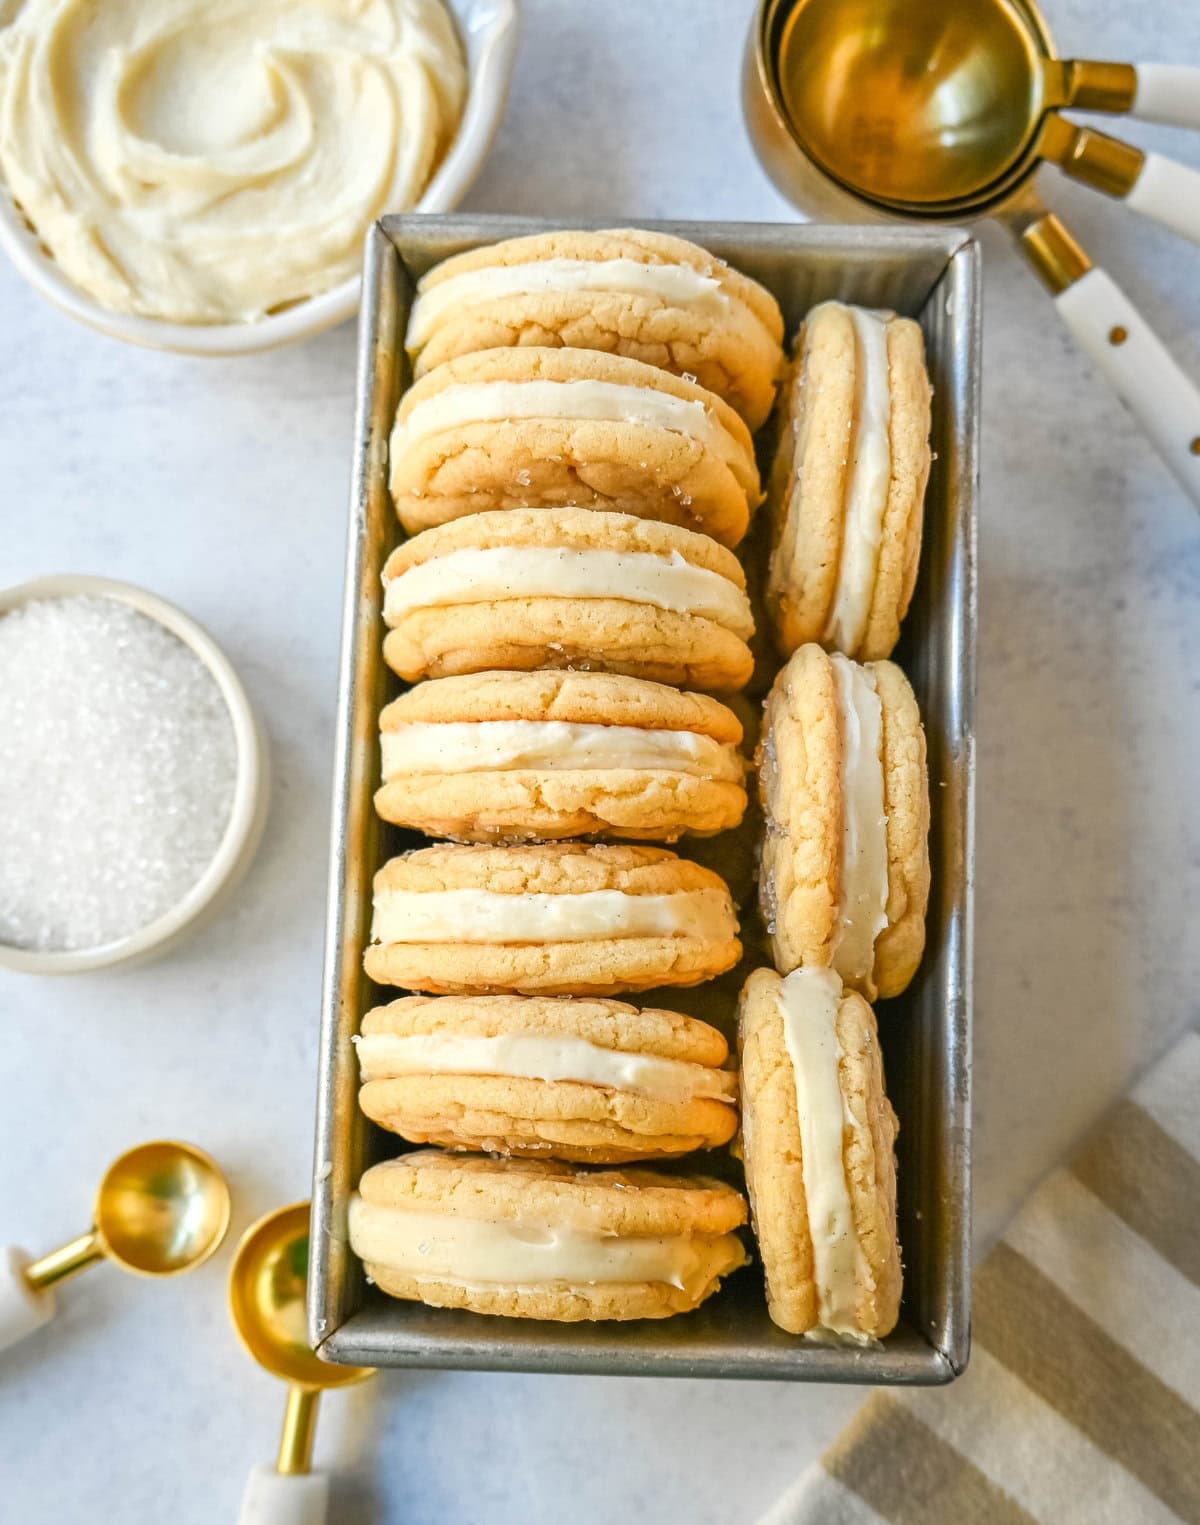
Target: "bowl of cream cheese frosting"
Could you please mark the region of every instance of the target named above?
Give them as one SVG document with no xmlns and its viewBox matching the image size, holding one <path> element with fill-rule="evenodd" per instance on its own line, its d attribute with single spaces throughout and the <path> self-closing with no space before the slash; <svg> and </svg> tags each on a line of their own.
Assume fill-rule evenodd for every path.
<svg viewBox="0 0 1200 1525">
<path fill-rule="evenodd" d="M 128 342 L 185 353 L 227 355 L 259 351 L 319 332 L 352 316 L 358 306 L 362 241 L 367 228 L 385 211 L 447 211 L 457 204 L 482 165 L 503 108 L 517 42 L 518 0 L 103 0 L 21 0 L 0 10 L 0 243 L 21 274 L 58 308 L 94 328 Z"/>
</svg>

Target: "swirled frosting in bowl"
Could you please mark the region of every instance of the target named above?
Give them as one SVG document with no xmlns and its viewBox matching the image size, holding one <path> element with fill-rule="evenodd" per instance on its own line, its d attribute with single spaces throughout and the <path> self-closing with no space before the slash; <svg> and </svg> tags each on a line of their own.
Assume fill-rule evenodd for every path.
<svg viewBox="0 0 1200 1525">
<path fill-rule="evenodd" d="M 25 0 L 0 14 L 0 173 L 44 245 L 73 284 L 109 308 L 179 323 L 244 322 L 326 290 L 358 272 L 363 232 L 377 216 L 415 204 L 457 129 L 468 87 L 462 51 L 452 19 L 438 0 L 93 0 Z"/>
</svg>

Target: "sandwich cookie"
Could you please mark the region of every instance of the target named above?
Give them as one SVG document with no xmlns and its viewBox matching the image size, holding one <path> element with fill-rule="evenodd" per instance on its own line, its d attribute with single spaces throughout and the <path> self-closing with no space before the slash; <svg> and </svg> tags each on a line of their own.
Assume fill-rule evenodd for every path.
<svg viewBox="0 0 1200 1525">
<path fill-rule="evenodd" d="M 367 1013 L 356 1045 L 362 1073 L 361 1108 L 371 1120 L 413 1142 L 506 1155 L 548 1157 L 595 1164 L 674 1156 L 727 1143 L 736 1130 L 737 1076 L 725 1068 L 729 1046 L 716 1028 L 672 1011 L 636 1008 L 618 1001 L 497 995 L 473 997 L 406 997 Z"/>
<path fill-rule="evenodd" d="M 834 968 L 848 985 L 872 999 L 900 994 L 914 975 L 923 951 L 930 874 L 928 853 L 929 803 L 925 740 L 915 697 L 903 672 L 889 661 L 860 665 L 810 644 L 800 647 L 778 676 L 766 702 L 764 729 L 758 755 L 760 793 L 766 820 L 759 893 L 777 968 L 786 974 L 800 965 Z"/>
<path fill-rule="evenodd" d="M 623 991 L 698 984 L 734 966 L 741 952 L 736 914 L 727 887 L 717 875 L 664 849 L 642 846 L 553 843 L 522 847 L 434 846 L 393 858 L 375 875 L 372 941 L 363 958 L 367 974 L 378 982 L 417 991 L 446 994 L 502 993 L 608 995 Z"/>
<path fill-rule="evenodd" d="M 371 1167 L 349 1205 L 349 1240 L 371 1279 L 389 1296 L 485 1314 L 567 1321 L 660 1318 L 694 1309 L 719 1288 L 720 1279 L 744 1263 L 745 1251 L 735 1231 L 746 1221 L 746 1202 L 733 1187 L 704 1176 L 665 1175 L 646 1168 L 584 1170 L 550 1160 L 503 1160 L 419 1150 Z"/>
<path fill-rule="evenodd" d="M 499 509 L 572 506 L 617 510 L 702 531 L 731 547 L 741 541 L 761 493 L 751 434 L 735 411 L 707 389 L 637 360 L 580 349 L 509 348 L 487 350 L 448 361 L 423 375 L 402 397 L 390 441 L 390 487 L 403 526 L 410 534 L 473 513 Z"/>
<path fill-rule="evenodd" d="M 417 375 L 461 355 L 500 346 L 564 346 L 624 355 L 694 380 L 733 406 L 753 432 L 766 422 L 783 365 L 781 312 L 773 296 L 763 287 L 691 242 L 665 234 L 625 228 L 598 232 L 565 231 L 521 237 L 459 254 L 428 271 L 419 281 L 405 340 Z"/>
<path fill-rule="evenodd" d="M 380 715 L 383 783 L 375 798 L 384 820 L 460 841 L 545 840 L 592 835 L 673 841 L 685 832 L 708 835 L 739 824 L 746 806 L 741 724 L 730 710 L 714 699 L 632 677 L 601 673 L 539 671 L 486 673 L 420 683 L 385 708 Z"/>
<path fill-rule="evenodd" d="M 384 570 L 385 659 L 407 681 L 499 669 L 580 668 L 616 672 L 672 684 L 725 691 L 741 687 L 751 675 L 754 661 L 747 643 L 755 627 L 738 558 L 707 536 L 626 515 L 577 509 L 518 509 L 470 516 L 416 536 L 393 551 Z"/>
<path fill-rule="evenodd" d="M 790 1333 L 833 1336 L 861 1343 L 886 1336 L 897 1322 L 901 1293 L 901 1268 L 896 1226 L 895 1116 L 887 1098 L 875 1019 L 870 1006 L 831 970 L 803 968 L 782 977 L 764 968 L 752 974 L 744 987 L 739 1014 L 743 1117 L 742 1148 L 753 1221 L 765 1274 L 771 1320 Z"/>
<path fill-rule="evenodd" d="M 773 542 L 766 593 L 777 643 L 785 654 L 810 640 L 861 660 L 886 658 L 894 647 L 915 586 L 921 541 L 925 490 L 930 468 L 930 389 L 920 328 L 914 321 L 889 314 L 827 301 L 810 312 L 797 338 L 797 354 L 780 400 L 781 424 L 768 485 Z"/>
</svg>

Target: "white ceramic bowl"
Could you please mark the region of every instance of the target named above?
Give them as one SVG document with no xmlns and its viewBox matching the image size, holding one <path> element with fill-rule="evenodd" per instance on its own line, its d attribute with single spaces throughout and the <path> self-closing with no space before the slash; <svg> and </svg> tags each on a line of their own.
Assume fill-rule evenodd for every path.
<svg viewBox="0 0 1200 1525">
<path fill-rule="evenodd" d="M 201 325 L 180 324 L 109 310 L 76 287 L 43 248 L 0 181 L 0 245 L 21 275 L 43 296 L 64 313 L 105 334 L 141 346 L 185 354 L 227 356 L 259 352 L 315 335 L 353 316 L 359 304 L 361 283 L 359 275 L 281 312 L 249 323 Z M 447 0 L 463 41 L 468 71 L 468 91 L 465 111 L 452 145 L 414 210 L 433 214 L 453 210 L 480 171 L 503 110 L 519 37 L 519 0 Z"/>
<path fill-rule="evenodd" d="M 225 832 L 206 870 L 178 903 L 161 916 L 126 937 L 94 948 L 58 951 L 23 949 L 0 943 L 0 966 L 30 973 L 74 973 L 140 961 L 158 955 L 213 914 L 235 886 L 259 846 L 267 814 L 269 790 L 265 735 L 234 667 L 206 631 L 176 607 L 136 585 L 96 576 L 65 574 L 37 579 L 0 591 L 0 618 L 30 601 L 79 596 L 103 596 L 123 602 L 165 627 L 199 657 L 214 679 L 226 703 L 234 730 L 237 762 L 233 798 Z"/>
</svg>

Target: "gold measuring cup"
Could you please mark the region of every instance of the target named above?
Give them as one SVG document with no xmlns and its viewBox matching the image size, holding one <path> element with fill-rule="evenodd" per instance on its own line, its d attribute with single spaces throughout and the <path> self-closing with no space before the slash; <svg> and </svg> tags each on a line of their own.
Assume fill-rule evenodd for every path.
<svg viewBox="0 0 1200 1525">
<path fill-rule="evenodd" d="M 228 1228 L 231 1199 L 226 1181 L 213 1159 L 195 1146 L 175 1141 L 156 1141 L 135 1146 L 112 1163 L 99 1184 L 91 1229 L 36 1261 L 14 1246 L 0 1252 L 0 1349 L 6 1348 L 51 1319 L 57 1311 L 53 1285 L 103 1257 L 136 1276 L 158 1277 L 180 1274 L 196 1267 L 216 1252 Z"/>
<path fill-rule="evenodd" d="M 990 216 L 1006 223 L 1054 296 L 1060 316 L 1141 424 L 1189 495 L 1200 504 L 1200 394 L 1125 296 L 1040 201 L 1032 183 L 1042 155 L 1060 153 L 1059 137 L 1077 130 L 1047 114 L 1058 105 L 1136 109 L 1142 115 L 1200 126 L 1200 71 L 1164 66 L 1101 65 L 1057 60 L 1041 17 L 1023 0 L 951 0 L 937 5 L 901 0 L 762 0 L 746 52 L 743 100 L 751 138 L 768 173 L 781 191 L 808 214 L 853 221 L 915 216 L 955 222 Z M 1150 188 L 1164 180 L 1148 155 L 1134 184 L 1151 168 Z M 1065 146 L 1061 153 L 1084 178 L 1081 155 Z M 1160 203 L 1157 191 L 1145 194 L 1141 210 Z M 1093 146 L 1088 173 L 1100 178 Z"/>
<path fill-rule="evenodd" d="M 1058 60 L 1044 23 L 1030 0 L 961 0 L 941 11 L 904 4 L 903 16 L 889 17 L 889 7 L 904 0 L 838 0 L 838 4 L 793 4 L 779 36 L 778 75 L 784 107 L 818 163 L 838 181 L 915 216 L 977 209 L 982 198 L 998 199 L 1037 162 L 1052 162 L 1071 177 L 1125 201 L 1130 208 L 1200 243 L 1200 174 L 1159 154 L 1147 154 L 1093 128 L 1070 123 L 1055 108 L 1066 106 L 1128 111 L 1137 95 L 1135 69 L 1130 65 Z M 858 101 L 857 129 L 851 137 L 840 131 L 842 93 Z M 1192 74 L 1191 125 L 1200 126 L 1200 70 L 1176 72 Z"/>
<path fill-rule="evenodd" d="M 373 1374 L 370 1369 L 326 1364 L 314 1354 L 308 1341 L 305 1319 L 310 1207 L 304 1202 L 275 1210 L 250 1227 L 239 1243 L 229 1277 L 229 1305 L 235 1328 L 245 1348 L 259 1365 L 288 1384 L 287 1403 L 276 1466 L 257 1466 L 251 1473 L 242 1502 L 241 1525 L 320 1525 L 327 1515 L 328 1477 L 310 1470 L 319 1391 L 358 1382 Z"/>
</svg>

